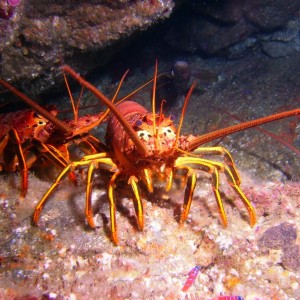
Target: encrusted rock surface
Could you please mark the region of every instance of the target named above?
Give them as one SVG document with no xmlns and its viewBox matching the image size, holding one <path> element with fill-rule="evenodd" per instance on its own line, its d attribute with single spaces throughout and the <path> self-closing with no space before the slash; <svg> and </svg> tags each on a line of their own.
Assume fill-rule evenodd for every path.
<svg viewBox="0 0 300 300">
<path fill-rule="evenodd" d="M 187 7 L 187 12 L 172 25 L 166 33 L 166 40 L 168 44 L 177 49 L 193 53 L 198 52 L 202 52 L 208 55 L 228 55 L 228 48 L 240 43 L 261 33 L 271 33 L 280 29 L 284 29 L 288 22 L 294 18 L 298 19 L 298 15 L 300 8 L 300 2 L 290 1 L 285 2 L 280 0 L 274 1 L 262 1 L 258 0 L 252 1 L 242 1 L 230 0 L 221 2 L 217 1 L 189 1 L 190 9 L 193 12 L 189 14 L 189 10 Z M 264 46 L 266 50 L 272 56 L 283 56 L 288 50 L 277 49 L 278 54 L 274 51 L 274 46 L 282 47 L 287 45 L 273 45 L 272 50 L 270 44 Z"/>
<path fill-rule="evenodd" d="M 136 220 L 131 191 L 126 182 L 117 182 L 117 218 L 119 246 L 114 246 L 110 240 L 110 222 L 106 188 L 108 179 L 105 174 L 95 176 L 92 201 L 97 228 L 93 230 L 88 227 L 84 217 L 85 195 L 85 179 L 77 188 L 66 178 L 50 199 L 42 213 L 38 228 L 32 225 L 31 218 L 35 206 L 49 187 L 52 180 L 41 181 L 31 172 L 29 180 L 29 193 L 23 201 L 19 201 L 20 174 L 0 174 L 0 214 L 1 242 L 0 297 L 7 299 L 110 299 L 191 299 L 210 300 L 221 295 L 241 295 L 246 300 L 272 300 L 276 297 L 282 300 L 300 299 L 299 242 L 295 236 L 299 236 L 300 216 L 299 155 L 277 139 L 281 136 L 292 147 L 296 132 L 292 131 L 292 122 L 299 123 L 297 117 L 267 125 L 264 129 L 275 134 L 277 138 L 271 138 L 265 131 L 250 130 L 227 137 L 221 142 L 230 150 L 241 173 L 242 182 L 241 187 L 255 207 L 258 223 L 251 229 L 247 210 L 226 181 L 225 176 L 221 176 L 222 197 L 228 219 L 228 228 L 223 228 L 211 187 L 211 176 L 202 172 L 197 173 L 198 179 L 190 214 L 183 227 L 178 224 L 184 191 L 178 182 L 174 184 L 171 191 L 165 192 L 165 182 L 156 182 L 154 193 L 150 194 L 142 187 L 141 192 L 144 207 L 145 227 L 142 233 L 137 230 Z M 248 119 L 298 106 L 299 66 L 294 63 L 298 56 L 275 60 L 261 53 L 240 61 L 214 60 L 203 60 L 196 56 L 185 57 L 191 69 L 191 76 L 199 78 L 199 70 L 205 69 L 218 76 L 211 76 L 204 89 L 195 92 L 190 100 L 182 132 L 199 134 L 232 124 L 234 120 L 223 111 L 227 110 L 240 118 Z M 154 73 L 152 68 L 144 73 L 138 65 L 125 82 L 122 90 L 125 94 Z M 188 273 L 196 265 L 211 267 L 202 269 L 195 281 L 185 294 L 182 290 Z M 183 96 L 179 88 L 179 98 L 167 110 L 178 117 Z M 149 106 L 151 95 L 151 87 L 137 96 L 136 100 Z M 115 87 L 104 73 L 101 84 L 106 83 L 113 94 Z M 160 61 L 160 71 L 168 68 L 170 62 Z M 261 243 L 268 236 L 267 248 Z"/>
<path fill-rule="evenodd" d="M 1 60 L 0 77 L 27 88 L 28 92 L 41 92 L 57 83 L 57 78 L 61 79 L 60 67 L 64 61 L 74 66 L 78 65 L 83 66 L 86 72 L 105 63 L 116 50 L 120 49 L 125 40 L 134 33 L 145 29 L 161 20 L 169 17 L 174 7 L 173 0 L 153 1 L 82 1 L 80 3 L 72 1 L 21 0 L 17 6 L 12 7 L 9 1 L 1 0 L 0 29 L 0 44 Z"/>
<path fill-rule="evenodd" d="M 21 201 L 19 197 L 20 187 L 20 174 L 0 173 L 0 299 L 26 300 L 49 299 L 65 300 L 94 299 L 188 299 L 211 300 L 221 295 L 240 295 L 246 300 L 300 300 L 300 254 L 299 247 L 300 211 L 300 144 L 299 117 L 293 117 L 229 136 L 210 145 L 223 145 L 231 152 L 242 179 L 241 187 L 255 208 L 258 222 L 250 228 L 248 212 L 228 183 L 225 176 L 220 176 L 221 195 L 228 219 L 227 229 L 222 226 L 215 198 L 211 189 L 211 175 L 197 171 L 197 183 L 190 213 L 185 225 L 178 225 L 184 192 L 179 180 L 175 180 L 171 191 L 165 192 L 165 182 L 156 181 L 153 195 L 149 194 L 141 183 L 141 194 L 144 207 L 145 227 L 142 232 L 138 231 L 131 191 L 126 182 L 117 182 L 116 197 L 119 246 L 114 246 L 110 240 L 110 219 L 106 188 L 109 177 L 107 173 L 99 172 L 94 177 L 92 204 L 97 229 L 90 229 L 85 220 L 85 176 L 80 171 L 78 188 L 66 178 L 46 204 L 37 228 L 31 221 L 35 206 L 54 180 L 49 168 L 41 170 L 49 176 L 41 178 L 41 174 L 30 172 L 28 196 Z M 198 82 L 187 109 L 181 134 L 202 134 L 243 121 L 299 107 L 300 65 L 300 54 L 297 47 L 299 40 L 299 19 L 289 19 L 295 8 L 292 4 L 282 7 L 283 13 L 273 12 L 276 18 L 272 21 L 270 13 L 279 1 L 268 1 L 268 6 L 262 6 L 262 1 L 252 1 L 259 13 L 251 26 L 264 31 L 229 46 L 226 38 L 222 41 L 226 46 L 225 57 L 201 57 L 197 54 L 169 52 L 161 58 L 159 34 L 154 35 L 153 44 L 136 45 L 133 57 L 126 55 L 115 61 L 93 81 L 109 98 L 114 94 L 120 74 L 130 66 L 131 71 L 122 86 L 120 98 L 153 76 L 154 57 L 159 57 L 159 72 L 167 72 L 166 80 L 157 90 L 167 100 L 166 113 L 179 118 L 186 90 L 194 79 Z M 230 27 L 247 20 L 239 1 L 225 1 L 229 6 L 208 7 L 205 13 Z M 30 43 L 19 45 L 21 50 L 34 46 L 30 52 L 38 57 L 42 48 L 36 41 L 40 39 L 52 49 L 44 55 L 52 54 L 53 35 L 40 36 L 39 27 L 50 23 L 45 19 L 23 35 Z M 100 4 L 122 10 L 130 4 L 135 5 L 142 3 L 151 7 L 161 7 L 162 1 L 126 1 L 104 1 Z M 96 44 L 74 45 L 74 39 L 68 35 L 60 40 L 74 57 Z M 187 292 L 181 291 L 189 272 L 196 264 L 203 267 Z M 22 17 L 25 1 L 1 14 L 5 20 Z M 293 51 L 277 56 L 263 45 L 271 42 L 276 51 L 277 43 L 294 46 Z M 151 86 L 132 98 L 150 108 L 151 90 Z M 56 99 L 60 109 L 70 109 L 69 97 Z M 56 8 L 48 9 L 51 21 L 64 4 L 55 0 Z M 80 104 L 95 104 L 95 100 L 85 90 Z M 78 61 L 71 66 L 82 73 L 89 68 L 89 60 L 84 67 Z M 69 1 L 67 13 L 79 13 L 81 8 Z M 93 133 L 101 139 L 106 127 L 102 125 Z M 34 60 L 31 70 L 28 65 L 28 73 L 39 71 Z M 37 19 L 42 12 L 38 2 L 35 7 Z M 47 72 L 48 79 L 54 81 L 54 76 Z M 42 85 L 34 82 L 32 89 Z M 219 161 L 217 156 L 207 158 Z M 227 38 L 234 38 L 234 34 L 228 34 Z M 73 28 L 82 29 L 74 23 Z M 63 23 L 60 16 L 58 24 Z"/>
</svg>

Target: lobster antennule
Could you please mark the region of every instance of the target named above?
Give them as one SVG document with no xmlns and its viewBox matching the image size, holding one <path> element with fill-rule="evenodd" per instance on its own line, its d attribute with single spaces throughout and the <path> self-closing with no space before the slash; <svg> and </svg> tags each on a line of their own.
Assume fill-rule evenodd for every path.
<svg viewBox="0 0 300 300">
<path fill-rule="evenodd" d="M 159 124 L 162 122 L 163 118 L 163 106 L 166 101 L 167 100 L 162 99 L 160 106 L 159 119 L 158 120 Z"/>
<path fill-rule="evenodd" d="M 122 85 L 129 71 L 129 68 L 124 74 L 121 79 L 118 85 L 115 93 L 111 101 L 113 104 L 116 99 L 118 95 Z M 93 124 L 93 127 L 98 125 L 99 124 L 103 122 L 110 112 L 109 107 L 101 116 L 95 124 Z"/>
<path fill-rule="evenodd" d="M 72 94 L 70 88 L 65 72 L 61 72 L 63 73 L 63 75 L 65 83 L 69 96 L 71 103 L 74 116 L 74 122 L 77 123 L 78 121 L 78 111 L 77 109 L 78 105 L 75 105 L 75 102 Z M 79 100 L 77 103 L 78 104 Z"/>
<path fill-rule="evenodd" d="M 217 130 L 207 134 L 202 135 L 196 138 L 192 141 L 191 141 L 189 146 L 188 151 L 192 151 L 199 147 L 201 145 L 216 139 L 219 138 L 250 128 L 251 128 L 267 123 L 277 120 L 293 116 L 299 115 L 300 113 L 300 108 L 296 109 L 279 113 L 269 116 L 260 118 L 239 124 L 233 125 L 229 127 Z"/>
<path fill-rule="evenodd" d="M 118 120 L 122 125 L 124 129 L 130 137 L 140 153 L 146 156 L 149 154 L 147 149 L 143 143 L 141 141 L 134 130 L 132 129 L 130 125 L 125 119 L 118 111 L 115 105 L 103 94 L 94 86 L 85 80 L 70 67 L 66 65 L 65 65 L 61 68 L 69 74 L 81 84 L 87 88 L 89 90 L 98 98 L 109 108 L 111 112 Z"/>
<path fill-rule="evenodd" d="M 21 92 L 19 91 L 4 80 L 0 79 L 0 84 L 2 85 L 9 90 L 18 97 L 24 102 L 30 106 L 38 113 L 49 121 L 56 125 L 59 130 L 60 130 L 66 134 L 71 134 L 72 131 L 71 128 L 62 122 L 42 107 L 32 100 L 27 96 Z"/>
<path fill-rule="evenodd" d="M 195 80 L 190 88 L 188 93 L 186 97 L 183 105 L 180 119 L 177 132 L 176 135 L 176 139 L 175 141 L 174 146 L 177 147 L 178 140 L 180 135 L 180 133 L 182 126 L 184 117 L 189 100 L 196 86 L 196 82 Z"/>
<path fill-rule="evenodd" d="M 158 150 L 158 141 L 157 134 L 156 117 L 156 109 L 155 105 L 156 99 L 156 94 L 157 78 L 158 66 L 158 62 L 156 59 L 155 63 L 154 74 L 153 84 L 152 97 L 152 106 L 153 124 L 153 133 L 155 146 L 155 150 Z"/>
</svg>

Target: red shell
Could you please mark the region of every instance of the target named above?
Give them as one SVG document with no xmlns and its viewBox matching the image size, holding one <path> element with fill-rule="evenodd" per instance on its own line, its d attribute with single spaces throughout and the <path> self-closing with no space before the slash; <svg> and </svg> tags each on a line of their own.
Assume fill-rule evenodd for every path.
<svg viewBox="0 0 300 300">
<path fill-rule="evenodd" d="M 117 148 L 121 150 L 125 150 L 128 143 L 129 138 L 126 132 L 115 116 L 111 115 L 109 119 L 107 127 L 106 140 L 107 145 L 112 148 Z M 133 101 L 124 101 L 116 106 L 120 114 L 132 125 L 136 122 L 135 121 L 148 112 L 146 108 L 137 103 Z"/>
</svg>

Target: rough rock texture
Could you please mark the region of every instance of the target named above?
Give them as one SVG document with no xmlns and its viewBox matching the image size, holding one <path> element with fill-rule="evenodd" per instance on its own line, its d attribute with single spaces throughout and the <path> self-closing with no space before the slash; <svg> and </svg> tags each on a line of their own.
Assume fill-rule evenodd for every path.
<svg viewBox="0 0 300 300">
<path fill-rule="evenodd" d="M 20 201 L 20 174 L 0 173 L 0 299 L 26 300 L 49 299 L 65 300 L 94 299 L 188 299 L 211 300 L 223 295 L 238 295 L 247 300 L 300 300 L 299 243 L 300 215 L 300 149 L 300 116 L 290 118 L 225 137 L 222 141 L 213 141 L 211 145 L 225 146 L 232 154 L 242 179 L 241 187 L 255 208 L 258 222 L 251 229 L 247 210 L 221 173 L 220 180 L 221 195 L 228 219 L 227 229 L 222 226 L 218 209 L 211 187 L 211 175 L 197 171 L 197 182 L 190 213 L 185 224 L 179 227 L 178 221 L 183 202 L 184 190 L 177 179 L 169 192 L 165 192 L 165 182 L 155 181 L 154 194 L 149 194 L 141 183 L 141 194 L 144 207 L 145 226 L 143 231 L 138 231 L 132 193 L 126 182 L 117 182 L 116 199 L 119 246 L 114 246 L 110 240 L 110 219 L 106 188 L 110 174 L 96 171 L 93 183 L 92 203 L 96 226 L 95 231 L 89 228 L 85 219 L 85 187 L 84 172 L 78 172 L 79 182 L 78 188 L 66 178 L 53 194 L 43 210 L 38 225 L 34 226 L 31 221 L 34 208 L 55 179 L 48 167 L 41 172 L 50 176 L 42 179 L 37 173 L 30 172 L 28 196 Z M 297 45 L 299 38 L 299 20 L 275 17 L 273 32 L 264 32 L 230 46 L 225 40 L 227 57 L 200 57 L 199 52 L 195 55 L 169 52 L 159 60 L 159 71 L 168 73 L 170 81 L 169 90 L 166 81 L 163 86 L 166 112 L 179 120 L 184 96 L 191 81 L 197 80 L 198 84 L 187 107 L 182 133 L 199 135 L 240 122 L 299 107 L 300 65 L 300 54 L 296 46 L 292 52 L 276 55 L 277 43 Z M 134 55 L 124 55 L 98 76 L 94 83 L 110 98 L 115 92 L 117 75 L 123 71 L 120 65 L 132 69 L 120 92 L 126 94 L 153 76 L 153 67 L 148 67 L 161 52 L 157 32 L 150 43 L 134 44 Z M 211 16 L 224 21 L 229 29 L 240 21 L 249 22 L 236 1 L 223 1 L 232 5 L 219 11 L 215 9 Z M 181 291 L 189 272 L 196 265 L 204 267 L 187 292 Z M 133 99 L 150 108 L 151 87 L 135 95 Z M 18 16 L 17 11 L 24 1 L 20 5 L 1 12 L 4 20 Z M 95 104 L 95 100 L 85 90 L 81 104 Z M 137 1 L 106 1 L 101 4 L 119 3 L 118 8 Z M 94 134 L 102 140 L 105 127 L 102 123 Z M 272 1 L 259 15 L 266 17 L 268 11 L 278 1 Z M 69 98 L 58 98 L 58 103 L 64 103 L 70 109 Z M 265 42 L 272 42 L 274 47 L 256 47 Z M 253 21 L 252 25 L 259 31 L 263 26 Z M 222 157 L 215 155 L 207 159 L 222 161 Z M 277 30 L 278 19 L 284 20 L 284 25 Z M 85 66 L 77 65 L 77 70 L 85 71 Z M 170 68 L 176 76 L 170 79 Z M 272 21 L 270 17 L 267 23 L 270 28 Z M 145 2 L 154 5 L 161 2 Z M 229 55 L 236 60 L 228 60 Z M 40 48 L 34 43 L 36 51 Z"/>
<path fill-rule="evenodd" d="M 208 55 L 213 55 L 217 54 L 228 55 L 228 49 L 229 47 L 247 40 L 254 37 L 259 33 L 269 33 L 285 27 L 289 20 L 298 17 L 298 13 L 300 9 L 300 3 L 297 1 L 283 1 L 279 0 L 275 1 L 243 1 L 230 0 L 226 1 L 189 1 L 190 8 L 187 8 L 187 13 L 182 15 L 181 19 L 177 20 L 167 31 L 165 39 L 167 43 L 176 49 L 186 51 L 192 53 L 200 51 Z M 264 47 L 270 50 L 270 45 Z M 252 48 L 253 43 L 247 47 Z"/>
<path fill-rule="evenodd" d="M 296 241 L 297 236 L 296 229 L 292 224 L 286 223 L 284 223 L 277 226 L 270 228 L 265 232 L 264 233 L 260 241 L 260 246 L 264 246 L 268 248 L 275 249 L 279 249 L 292 244 Z"/>
<path fill-rule="evenodd" d="M 66 178 L 46 204 L 37 227 L 32 225 L 31 218 L 35 207 L 54 179 L 41 181 L 36 174 L 30 173 L 28 195 L 23 201 L 19 200 L 20 174 L 0 174 L 0 226 L 1 230 L 0 253 L 0 299 L 55 299 L 59 300 L 94 299 L 189 299 L 210 300 L 222 295 L 240 295 L 246 300 L 283 300 L 300 299 L 299 240 L 295 239 L 297 232 L 299 238 L 300 218 L 299 149 L 292 143 L 300 135 L 293 130 L 299 123 L 299 118 L 294 117 L 227 137 L 219 145 L 226 146 L 233 156 L 242 180 L 241 187 L 255 208 L 258 222 L 251 229 L 247 210 L 228 183 L 225 176 L 220 177 L 221 193 L 228 219 L 227 229 L 222 226 L 215 198 L 211 189 L 211 176 L 203 172 L 197 172 L 197 184 L 190 212 L 186 224 L 179 226 L 178 220 L 182 207 L 184 191 L 178 180 L 169 192 L 165 192 L 165 182 L 156 181 L 154 193 L 150 194 L 141 186 L 141 194 L 144 207 L 145 227 L 142 232 L 138 231 L 135 214 L 132 191 L 126 182 L 117 182 L 116 197 L 119 246 L 114 246 L 110 240 L 110 218 L 106 187 L 110 177 L 100 171 L 94 178 L 92 202 L 97 227 L 94 231 L 88 227 L 84 217 L 85 197 L 85 179 L 76 187 Z M 250 119 L 299 106 L 300 65 L 295 63 L 299 58 L 299 54 L 291 57 L 274 59 L 262 53 L 239 60 L 209 59 L 202 60 L 197 56 L 183 57 L 190 67 L 190 76 L 203 79 L 199 83 L 201 90 L 194 91 L 187 109 L 182 132 L 198 134 L 209 132 L 217 128 L 229 126 L 235 122 L 233 115 L 243 119 Z M 138 64 L 124 83 L 122 90 L 125 94 L 153 75 L 153 67 L 146 71 Z M 204 266 L 210 265 L 208 269 L 203 268 L 187 292 L 182 291 L 189 272 L 196 265 Z M 271 236 L 282 247 L 275 249 L 262 247 L 260 242 L 266 234 L 274 231 L 280 234 Z M 151 88 L 147 88 L 133 99 L 148 107 L 151 100 Z M 173 102 L 167 113 L 179 118 L 183 95 L 179 95 L 177 102 Z M 106 72 L 98 81 L 108 84 L 104 94 L 114 93 L 115 87 Z M 161 60 L 158 67 L 161 72 L 169 69 L 170 61 Z M 204 82 L 204 70 L 210 71 Z M 207 158 L 217 160 L 217 156 Z"/>
<path fill-rule="evenodd" d="M 135 32 L 143 30 L 163 19 L 169 17 L 175 4 L 172 0 L 156 1 L 83 1 L 52 1 L 28 0 L 20 1 L 17 6 L 11 6 L 12 1 L 0 0 L 0 47 L 1 57 L 0 74 L 1 78 L 15 82 L 20 86 L 25 86 L 28 92 L 35 90 L 40 92 L 54 85 L 57 81 L 57 77 L 61 78 L 61 72 L 59 68 L 64 61 L 74 66 L 78 65 L 82 66 L 85 72 L 105 63 L 114 51 L 121 46 L 125 39 Z"/>
</svg>

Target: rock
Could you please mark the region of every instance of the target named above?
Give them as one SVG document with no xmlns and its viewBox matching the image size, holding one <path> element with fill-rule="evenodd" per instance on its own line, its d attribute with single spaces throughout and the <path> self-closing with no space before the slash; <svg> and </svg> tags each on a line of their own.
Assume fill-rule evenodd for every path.
<svg viewBox="0 0 300 300">
<path fill-rule="evenodd" d="M 264 43 L 263 44 L 263 51 L 269 56 L 273 58 L 285 57 L 293 53 L 294 51 L 293 47 L 291 43 L 273 42 L 266 42 Z"/>
<path fill-rule="evenodd" d="M 0 13 L 0 42 L 1 58 L 0 62 L 1 78 L 8 80 L 19 87 L 26 87 L 27 92 L 33 91 L 40 92 L 48 89 L 61 79 L 60 65 L 65 62 L 76 68 L 80 67 L 86 72 L 106 62 L 122 45 L 124 39 L 129 37 L 135 32 L 146 29 L 158 21 L 169 17 L 174 7 L 174 2 L 170 0 L 156 1 L 86 1 L 79 4 L 63 1 L 30 0 L 26 1 L 20 1 L 19 5 L 14 7 L 1 0 Z M 3 9 L 2 2 L 6 3 Z"/>
<path fill-rule="evenodd" d="M 220 53 L 224 49 L 229 46 L 238 42 L 243 38 L 248 36 L 252 31 L 251 29 L 243 20 L 231 26 L 220 26 L 203 18 L 199 17 L 200 18 L 193 18 L 186 22 L 186 26 L 183 29 L 181 23 L 175 24 L 166 34 L 165 41 L 175 49 L 186 51 L 192 53 L 197 51 L 201 51 L 209 55 Z"/>
<path fill-rule="evenodd" d="M 291 23 L 284 32 L 273 33 L 275 30 L 284 28 L 298 13 L 300 9 L 300 2 L 279 0 L 273 1 L 263 1 L 259 0 L 251 1 L 243 1 L 229 0 L 220 2 L 221 1 L 189 1 L 189 7 L 192 12 L 183 14 L 182 18 L 173 24 L 166 33 L 165 41 L 175 49 L 191 53 L 199 51 L 209 55 L 224 55 L 232 59 L 236 59 L 244 55 L 254 48 L 252 43 L 248 48 L 246 41 L 255 39 L 257 35 L 268 34 L 272 31 L 273 37 L 267 37 L 282 42 L 296 38 L 298 31 L 297 22 Z M 273 57 L 279 57 L 288 55 L 298 47 L 293 44 L 289 45 L 276 44 L 264 45 L 264 51 L 269 55 Z"/>
<path fill-rule="evenodd" d="M 300 267 L 300 247 L 297 245 L 290 245 L 284 248 L 284 252 L 282 258 L 282 263 L 284 267 L 288 270 L 293 271 L 298 271 Z"/>
<path fill-rule="evenodd" d="M 280 249 L 284 247 L 288 247 L 296 241 L 297 235 L 295 226 L 291 224 L 287 223 L 281 223 L 280 225 L 272 227 L 266 230 L 259 241 L 259 246 L 262 247 L 266 247 L 272 249 Z"/>
<path fill-rule="evenodd" d="M 243 7 L 244 5 L 243 1 L 237 0 L 228 0 L 223 2 L 217 1 L 190 1 L 192 9 L 196 11 L 209 16 L 215 19 L 223 22 L 234 23 L 238 22 L 242 18 L 243 12 Z"/>
<path fill-rule="evenodd" d="M 264 31 L 271 31 L 283 27 L 294 14 L 296 15 L 300 8 L 300 2 L 291 0 L 284 1 L 280 0 L 270 0 L 266 1 L 256 0 L 248 4 L 245 13 L 246 18 L 253 24 Z"/>
</svg>

